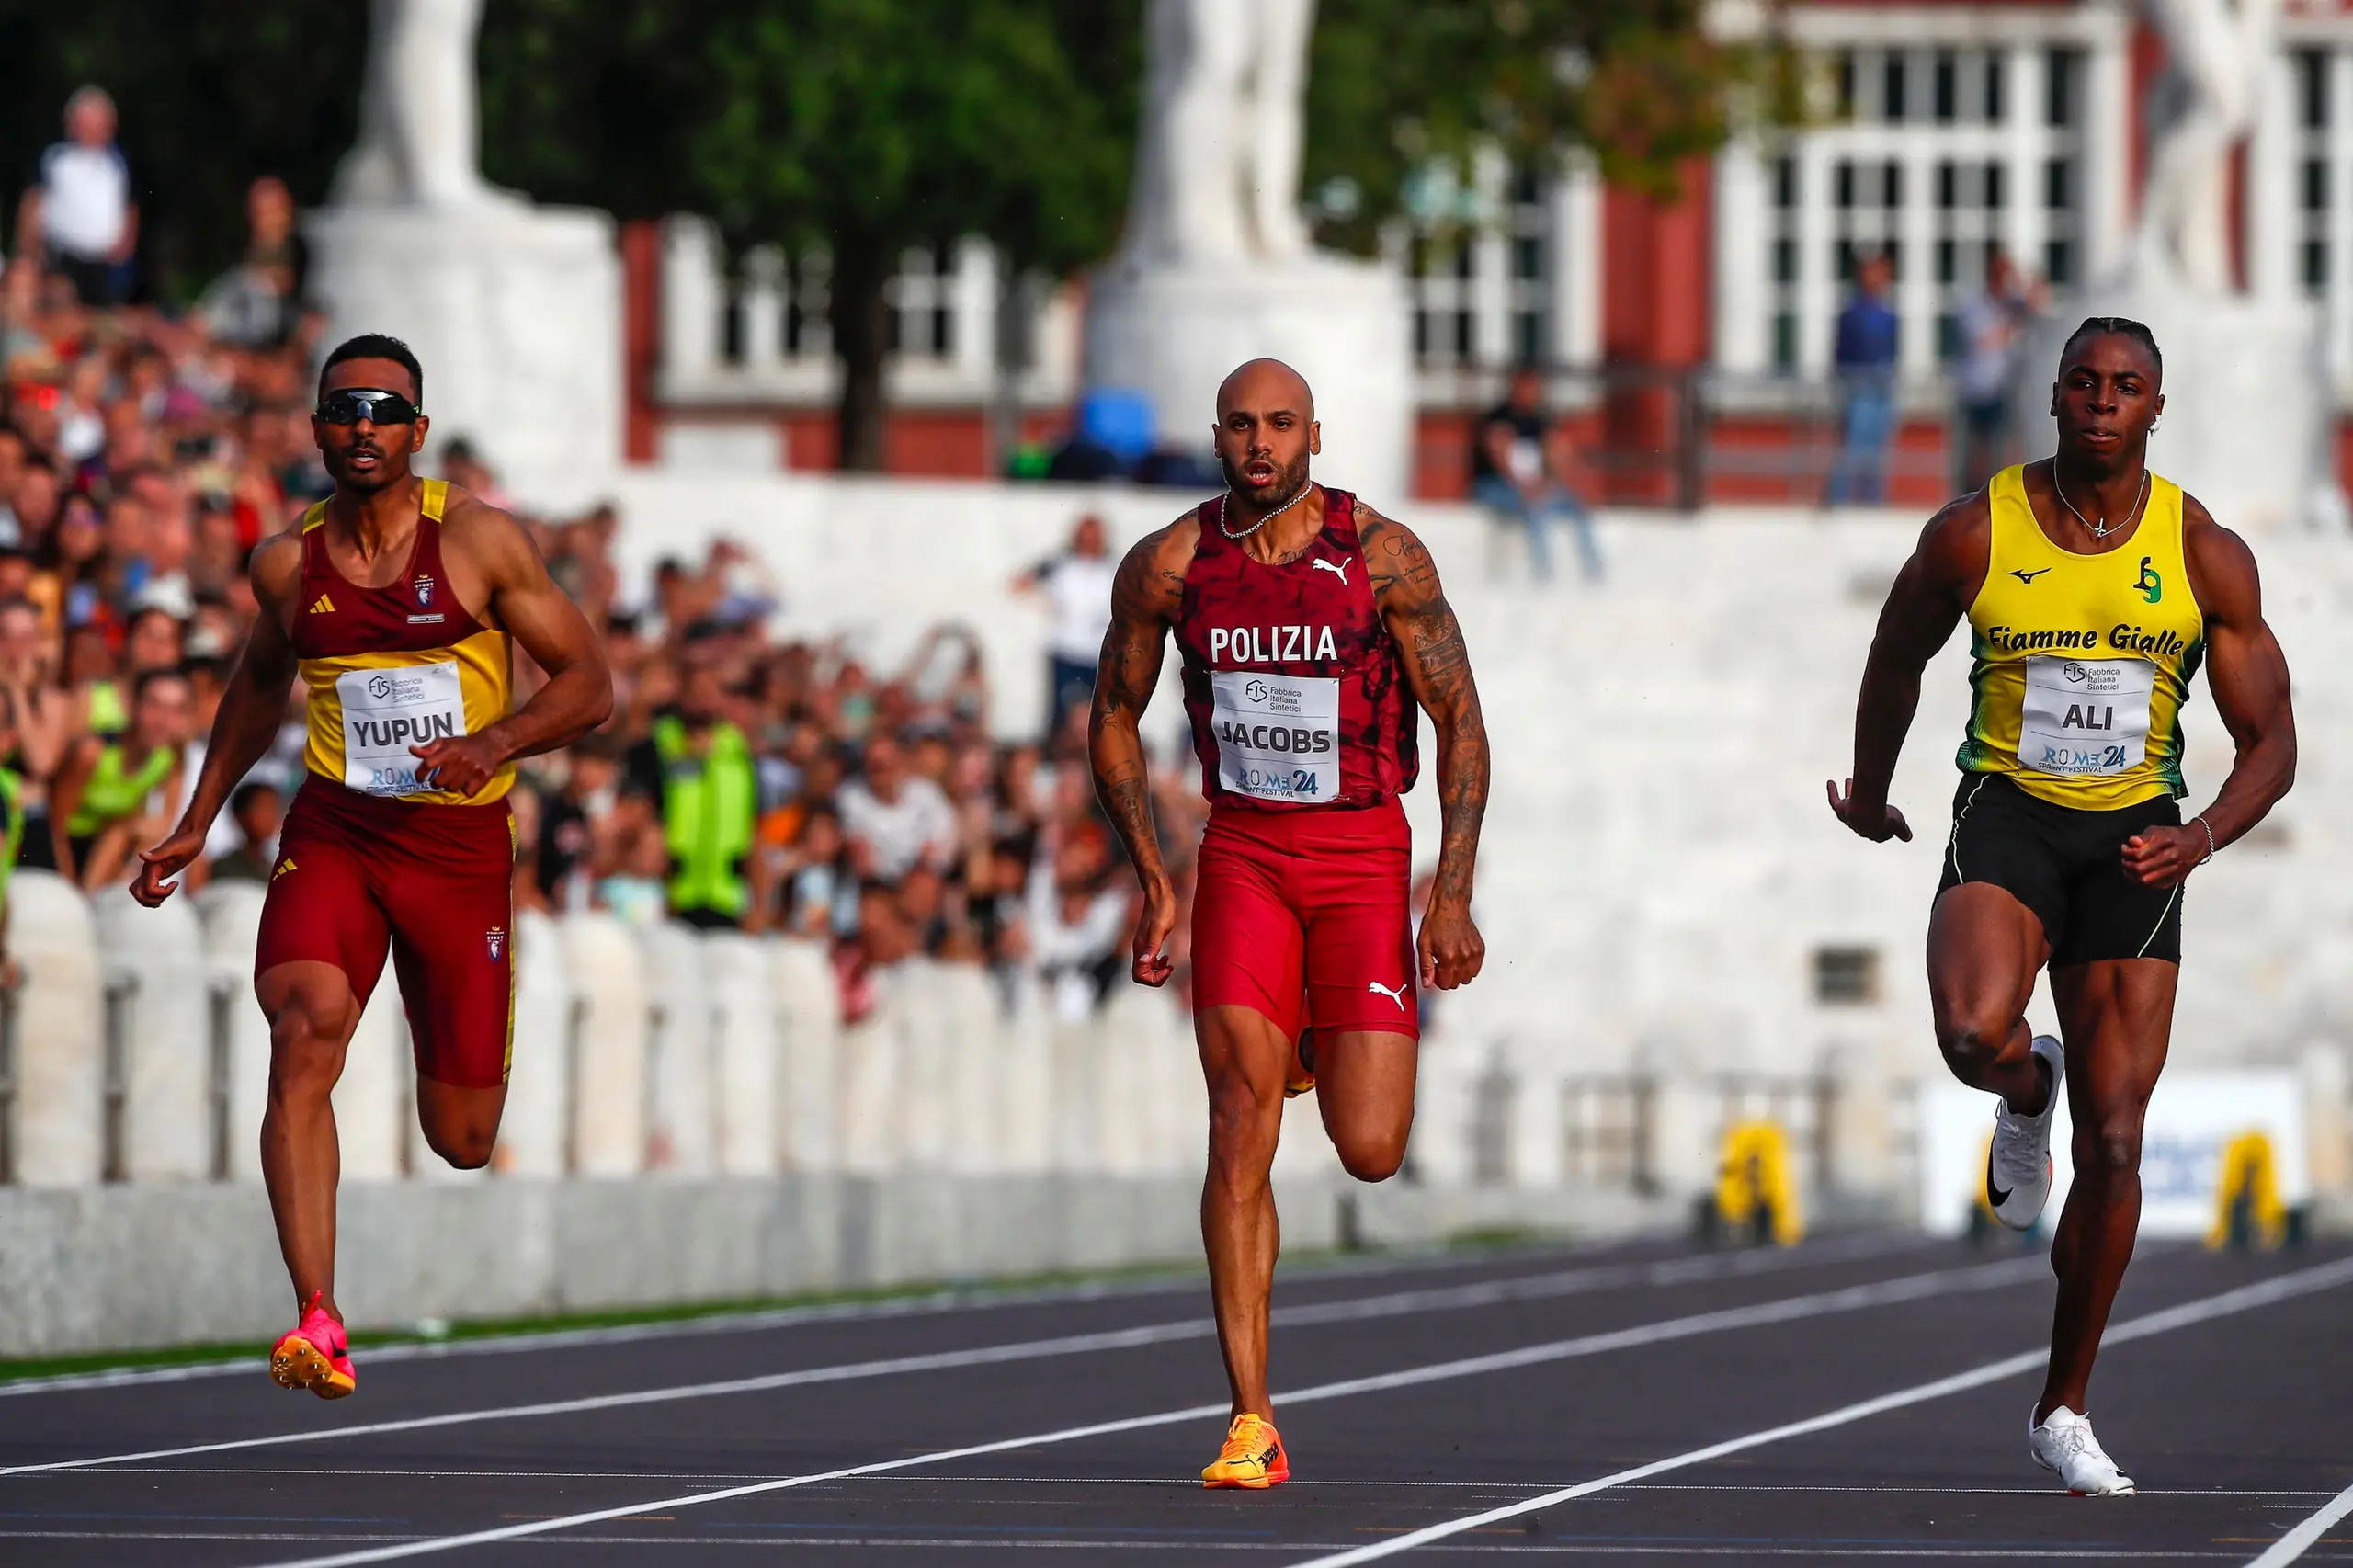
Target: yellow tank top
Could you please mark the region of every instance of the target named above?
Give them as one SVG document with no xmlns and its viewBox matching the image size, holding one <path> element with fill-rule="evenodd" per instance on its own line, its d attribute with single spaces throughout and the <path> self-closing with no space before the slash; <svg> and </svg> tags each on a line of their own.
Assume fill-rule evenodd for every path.
<svg viewBox="0 0 2353 1568">
<path fill-rule="evenodd" d="M 2052 803 L 2085 810 L 2114 810 L 2164 795 L 2184 796 L 2179 714 L 2203 652 L 2203 619 L 2186 568 L 2182 492 L 2175 483 L 2152 475 L 2143 519 L 2121 547 L 2104 554 L 2079 554 L 2053 544 L 2033 517 L 2018 466 L 1999 472 L 1988 485 L 1992 527 L 1986 578 L 1968 613 L 1972 631 L 1972 713 L 1957 761 L 1963 771 L 2006 774 L 2025 791 Z"/>
<path fill-rule="evenodd" d="M 324 547 L 325 502 L 313 506 L 303 520 L 301 605 L 290 636 L 307 689 L 307 771 L 365 794 L 432 804 L 485 804 L 503 798 L 513 785 L 513 767 L 502 767 L 471 798 L 419 782 L 412 747 L 443 737 L 477 733 L 510 712 L 511 657 L 507 633 L 484 627 L 459 603 L 442 564 L 440 525 L 448 490 L 443 481 L 424 481 L 420 520 L 407 570 L 381 588 L 354 585 L 335 568 Z"/>
</svg>

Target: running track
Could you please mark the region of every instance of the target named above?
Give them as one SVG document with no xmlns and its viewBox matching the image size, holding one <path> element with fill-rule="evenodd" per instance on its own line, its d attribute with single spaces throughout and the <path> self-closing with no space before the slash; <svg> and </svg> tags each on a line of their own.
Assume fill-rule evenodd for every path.
<svg viewBox="0 0 2353 1568">
<path fill-rule="evenodd" d="M 2089 1502 L 2054 1494 L 2023 1450 L 2052 1289 L 2041 1258 L 1889 1236 L 1842 1236 L 1787 1253 L 1698 1254 L 1672 1245 L 1363 1262 L 1293 1272 L 1278 1291 L 1277 1401 L 1297 1479 L 1272 1494 L 1206 1494 L 1188 1482 L 1222 1432 L 1222 1380 L 1198 1279 L 412 1349 L 362 1358 L 360 1395 L 331 1405 L 271 1388 L 261 1367 L 0 1387 L 0 1564 L 625 1564 L 1004 1562 L 1046 1550 L 1050 1564 L 1532 1562 L 1616 1557 L 1657 1563 L 1870 1559 L 1910 1562 L 2353 1562 L 2353 1251 L 2335 1245 L 2258 1259 L 2148 1246 L 2134 1267 L 2094 1393 L 2100 1434 L 2143 1488 L 2139 1497 Z"/>
</svg>

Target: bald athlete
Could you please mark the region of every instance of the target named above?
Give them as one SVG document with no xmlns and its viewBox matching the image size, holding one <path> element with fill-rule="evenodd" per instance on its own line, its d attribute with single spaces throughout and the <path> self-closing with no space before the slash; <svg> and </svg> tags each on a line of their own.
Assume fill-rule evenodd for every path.
<svg viewBox="0 0 2353 1568">
<path fill-rule="evenodd" d="M 1309 476 L 1321 440 L 1309 386 L 1290 366 L 1262 358 L 1237 369 L 1219 390 L 1213 441 L 1228 489 L 1134 546 L 1119 569 L 1092 712 L 1091 756 L 1098 795 L 1140 875 L 1145 902 L 1132 946 L 1135 980 L 1164 985 L 1177 902 L 1154 833 L 1139 726 L 1173 630 L 1182 656 L 1185 701 L 1211 813 L 1200 850 L 1193 921 L 1195 1027 L 1211 1107 L 1202 1226 L 1233 1412 L 1227 1437 L 1204 1484 L 1263 1490 L 1290 1476 L 1267 1388 L 1268 1301 L 1279 1233 L 1269 1179 L 1287 1091 L 1318 1088 L 1323 1122 L 1351 1176 L 1379 1182 L 1399 1168 L 1412 1123 L 1418 1036 L 1417 983 L 1452 990 L 1478 975 L 1485 949 L 1469 913 L 1477 844 L 1489 781 L 1488 744 L 1464 641 L 1428 552 L 1410 530 Z M 1410 920 L 1411 838 L 1400 801 L 1418 773 L 1411 699 L 1436 726 L 1443 828 L 1439 862 L 1416 950 Z"/>
</svg>

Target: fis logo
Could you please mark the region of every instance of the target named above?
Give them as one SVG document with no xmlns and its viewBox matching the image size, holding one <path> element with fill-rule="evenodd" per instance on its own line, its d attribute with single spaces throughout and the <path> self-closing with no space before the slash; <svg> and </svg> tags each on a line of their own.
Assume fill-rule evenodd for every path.
<svg viewBox="0 0 2353 1568">
<path fill-rule="evenodd" d="M 491 928 L 485 934 L 485 940 L 488 956 L 493 962 L 500 961 L 506 949 L 506 934 L 503 928 Z"/>
<path fill-rule="evenodd" d="M 271 880 L 274 881 L 297 869 L 296 862 L 289 856 L 281 859 L 273 870 Z"/>
<path fill-rule="evenodd" d="M 2139 574 L 2133 586 L 2152 605 L 2161 602 L 2163 591 L 2162 576 L 2152 569 L 2152 557 L 2144 556 L 2141 560 Z"/>
<path fill-rule="evenodd" d="M 436 586 L 435 580 L 431 575 L 419 574 L 415 579 L 413 585 L 415 602 L 420 608 L 429 608 L 432 605 Z"/>
</svg>

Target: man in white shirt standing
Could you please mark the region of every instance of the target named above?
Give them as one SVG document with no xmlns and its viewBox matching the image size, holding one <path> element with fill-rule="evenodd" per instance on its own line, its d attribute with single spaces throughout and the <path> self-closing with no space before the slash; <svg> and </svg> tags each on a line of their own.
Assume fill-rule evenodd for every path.
<svg viewBox="0 0 2353 1568">
<path fill-rule="evenodd" d="M 1044 591 L 1050 608 L 1047 721 L 1044 733 L 1050 743 L 1061 732 L 1072 709 L 1086 710 L 1092 701 L 1097 660 L 1110 619 L 1112 587 L 1118 563 L 1110 556 L 1105 527 L 1100 517 L 1090 515 L 1079 519 L 1067 550 L 1023 574 L 1014 585 L 1016 592 Z"/>
<path fill-rule="evenodd" d="M 85 84 L 70 97 L 63 115 L 66 139 L 49 146 L 40 157 L 38 181 L 27 189 L 19 212 L 19 246 L 44 254 L 49 268 L 70 278 L 85 306 L 114 306 L 128 298 L 138 234 L 138 207 L 131 195 L 130 167 L 115 142 L 118 114 L 112 99 L 101 87 Z"/>
<path fill-rule="evenodd" d="M 842 824 L 852 850 L 853 861 L 861 876 L 895 886 L 917 865 L 942 870 L 957 846 L 955 812 L 943 791 L 928 778 L 911 772 L 898 739 L 880 733 L 869 739 L 864 762 L 864 776 L 843 786 L 838 798 Z"/>
</svg>

